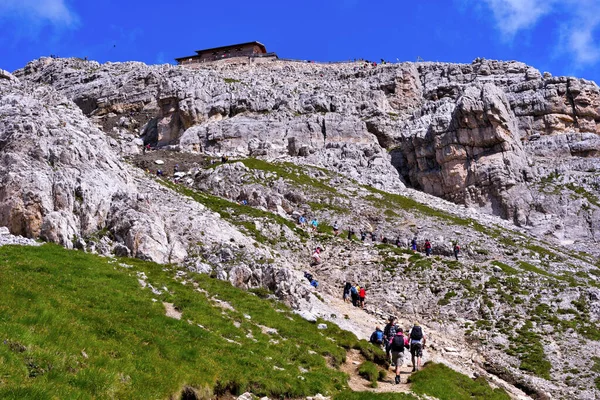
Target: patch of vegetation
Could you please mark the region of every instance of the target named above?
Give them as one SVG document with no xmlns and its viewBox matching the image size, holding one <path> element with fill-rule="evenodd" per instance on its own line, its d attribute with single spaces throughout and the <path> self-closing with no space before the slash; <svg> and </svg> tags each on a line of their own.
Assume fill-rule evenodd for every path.
<svg viewBox="0 0 600 400">
<path fill-rule="evenodd" d="M 571 302 L 575 308 L 568 310 L 559 310 L 555 312 L 546 304 L 540 304 L 535 308 L 534 313 L 539 320 L 544 322 L 553 326 L 559 331 L 565 331 L 569 329 L 573 329 L 588 339 L 593 340 L 600 340 L 600 329 L 597 324 L 591 323 L 589 305 L 586 298 L 583 294 L 580 298 Z M 562 319 L 556 314 L 570 314 L 574 316 L 569 319 Z"/>
<path fill-rule="evenodd" d="M 529 320 L 519 329 L 515 333 L 507 353 L 514 356 L 518 357 L 521 362 L 519 368 L 522 370 L 530 372 L 535 375 L 549 380 L 550 376 L 551 364 L 546 357 L 541 340 L 540 335 L 533 331 L 533 323 Z"/>
<path fill-rule="evenodd" d="M 409 377 L 409 381 L 412 385 L 411 388 L 415 393 L 434 397 L 440 400 L 509 400 L 510 396 L 502 389 L 492 389 L 483 377 L 472 379 L 451 369 L 443 364 L 438 364 L 429 362 L 425 364 L 425 368 L 413 374 Z"/>
<path fill-rule="evenodd" d="M 505 274 L 510 275 L 514 275 L 518 274 L 518 270 L 506 264 L 495 260 L 491 262 L 491 264 L 500 268 Z"/>
<path fill-rule="evenodd" d="M 405 210 L 416 211 L 424 215 L 438 218 L 452 225 L 468 226 L 482 233 L 498 235 L 499 231 L 497 232 L 492 228 L 487 227 L 472 219 L 468 218 L 462 218 L 445 212 L 428 206 L 410 198 L 401 195 L 389 193 L 366 185 L 361 186 L 373 194 L 365 197 L 379 208 L 388 208 L 393 210 L 399 208 Z"/>
<path fill-rule="evenodd" d="M 240 83 L 241 81 L 241 80 L 230 78 L 223 78 L 224 82 L 228 84 Z"/>
<path fill-rule="evenodd" d="M 554 277 L 553 275 L 542 269 L 533 265 L 533 264 L 529 263 L 525 261 L 518 261 L 518 264 L 521 269 L 525 271 L 532 272 L 541 275 L 549 277 Z"/>
<path fill-rule="evenodd" d="M 591 366 L 591 371 L 596 373 L 600 373 L 600 357 L 595 356 L 591 358 L 594 363 L 592 367 Z"/>
<path fill-rule="evenodd" d="M 255 239 L 258 243 L 269 243 L 274 244 L 277 240 L 270 240 L 257 230 L 253 221 L 255 219 L 264 219 L 286 226 L 301 236 L 307 236 L 306 232 L 296 226 L 294 222 L 280 216 L 280 215 L 255 208 L 248 205 L 242 205 L 237 203 L 220 197 L 190 189 L 186 186 L 162 179 L 157 179 L 159 183 L 202 204 L 211 210 L 220 214 L 221 217 L 234 224 L 239 226 L 243 226 Z M 250 219 L 243 219 L 239 216 L 245 216 Z"/>
<path fill-rule="evenodd" d="M 456 292 L 452 291 L 448 291 L 444 296 L 443 298 L 438 301 L 438 305 L 444 306 L 449 304 L 452 298 L 457 296 Z"/>
<path fill-rule="evenodd" d="M 531 243 L 527 243 L 525 247 L 529 250 L 537 253 L 541 255 L 541 256 L 545 256 L 554 261 L 563 261 L 566 259 L 565 258 L 549 250 L 548 248 L 537 245 Z"/>
<path fill-rule="evenodd" d="M 371 387 L 377 387 L 377 383 L 379 376 L 379 372 L 377 366 L 373 363 L 369 361 L 364 361 L 360 366 L 358 370 L 359 375 L 363 377 L 371 382 Z"/>
<path fill-rule="evenodd" d="M 596 207 L 600 207 L 600 200 L 594 195 L 583 188 L 575 185 L 573 183 L 569 183 L 565 185 L 568 189 L 574 192 L 588 200 L 588 202 L 596 206 Z"/>
<path fill-rule="evenodd" d="M 318 330 L 316 324 L 307 322 L 276 301 L 262 299 L 206 275 L 190 274 L 184 278 L 190 283 L 184 285 L 174 280 L 177 268 L 134 259 L 113 260 L 49 245 L 37 247 L 0 246 L 0 338 L 0 360 L 2 367 L 0 399 L 99 398 L 180 398 L 185 386 L 209 398 L 229 392 L 238 395 L 248 390 L 260 396 L 295 398 L 321 393 L 334 394 L 348 389 L 346 375 L 327 366 L 326 357 L 336 366 L 345 360 L 347 348 L 359 348 L 374 359 L 383 351 L 330 323 L 326 330 Z M 166 317 L 163 302 L 172 303 L 183 315 L 181 320 Z M 155 294 L 138 283 L 141 273 L 162 294 Z M 226 302 L 234 308 L 229 310 L 215 306 L 214 297 Z M 264 334 L 258 324 L 278 330 L 274 335 Z M 300 366 L 307 371 L 298 379 Z M 192 281 L 207 294 L 195 290 Z M 120 263 L 126 262 L 129 268 L 123 268 Z"/>
<path fill-rule="evenodd" d="M 266 171 L 275 173 L 280 177 L 290 181 L 300 186 L 304 187 L 308 186 L 310 188 L 317 189 L 339 197 L 346 197 L 338 192 L 336 189 L 326 184 L 322 181 L 308 176 L 303 168 L 291 163 L 270 163 L 266 161 L 254 158 L 249 158 L 247 159 L 240 160 L 245 166 L 251 169 Z M 327 174 L 327 170 L 320 170 Z"/>
</svg>

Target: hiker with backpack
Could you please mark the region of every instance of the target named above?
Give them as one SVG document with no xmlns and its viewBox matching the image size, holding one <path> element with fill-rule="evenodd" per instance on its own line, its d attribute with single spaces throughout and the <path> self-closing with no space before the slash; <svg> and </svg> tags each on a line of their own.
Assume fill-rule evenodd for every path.
<svg viewBox="0 0 600 400">
<path fill-rule="evenodd" d="M 364 287 L 361 287 L 359 291 L 359 306 L 362 308 L 364 308 L 364 304 L 366 295 L 366 291 Z"/>
<path fill-rule="evenodd" d="M 396 333 L 394 337 L 390 340 L 390 347 L 392 359 L 392 365 L 395 365 L 395 383 L 398 384 L 400 383 L 400 369 L 403 364 L 404 355 L 404 351 L 405 347 L 408 347 L 408 343 L 407 338 L 404 337 L 402 328 L 398 328 Z"/>
<path fill-rule="evenodd" d="M 359 293 L 357 287 L 357 285 L 352 285 L 350 291 L 351 295 L 352 305 L 356 307 L 358 303 Z"/>
<path fill-rule="evenodd" d="M 415 236 L 411 241 L 411 248 L 413 252 L 416 252 L 417 250 L 417 239 Z"/>
<path fill-rule="evenodd" d="M 355 234 L 354 227 L 353 229 L 352 227 L 348 229 L 348 237 L 347 235 L 348 240 L 352 240 L 352 239 Z"/>
<path fill-rule="evenodd" d="M 456 260 L 458 261 L 458 257 L 460 252 L 460 245 L 459 247 L 458 242 L 455 242 L 453 246 L 453 252 Z"/>
<path fill-rule="evenodd" d="M 411 359 L 413 367 L 412 371 L 414 372 L 420 369 L 421 367 L 422 352 L 424 347 L 425 347 L 426 339 L 422 329 L 418 322 L 415 322 L 414 326 L 410 330 L 409 336 Z"/>
<path fill-rule="evenodd" d="M 431 256 L 432 246 L 430 242 L 428 238 L 425 242 L 425 248 L 426 256 Z"/>
<path fill-rule="evenodd" d="M 344 302 L 348 302 L 349 300 L 351 288 L 352 286 L 350 282 L 346 282 L 344 288 L 343 294 L 343 298 Z"/>
<path fill-rule="evenodd" d="M 384 341 L 384 337 L 383 332 L 379 326 L 378 327 L 377 325 L 375 330 L 370 337 L 369 341 L 374 344 L 378 346 L 379 346 L 383 345 Z"/>
<path fill-rule="evenodd" d="M 338 236 L 340 232 L 339 231 L 339 227 L 338 222 L 335 222 L 333 226 L 333 232 L 335 236 Z"/>
<path fill-rule="evenodd" d="M 395 323 L 396 317 L 390 316 L 387 323 L 384 328 L 384 337 L 386 356 L 386 358 L 389 362 L 390 358 L 390 354 L 391 350 L 390 345 L 391 340 L 395 337 L 398 328 Z M 391 365 L 394 366 L 393 360 Z"/>
</svg>

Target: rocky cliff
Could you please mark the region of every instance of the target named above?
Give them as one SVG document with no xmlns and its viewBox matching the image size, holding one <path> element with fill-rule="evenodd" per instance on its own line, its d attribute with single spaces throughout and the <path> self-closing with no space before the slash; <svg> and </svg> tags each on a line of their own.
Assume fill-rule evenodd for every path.
<svg viewBox="0 0 600 400">
<path fill-rule="evenodd" d="M 364 336 L 366 327 L 350 323 L 337 299 L 341 285 L 348 280 L 368 285 L 367 312 L 376 318 L 398 313 L 407 325 L 416 318 L 423 321 L 433 341 L 430 355 L 468 373 L 494 377 L 515 396 L 591 399 L 598 394 L 595 356 L 600 350 L 599 250 L 591 244 L 599 239 L 600 129 L 600 90 L 593 82 L 572 78 L 556 78 L 521 63 L 478 60 L 470 65 L 432 63 L 373 65 L 355 63 L 326 65 L 278 61 L 264 63 L 228 62 L 203 65 L 196 69 L 135 63 L 101 64 L 77 59 L 43 59 L 33 61 L 13 75 L 0 74 L 0 224 L 15 234 L 57 242 L 64 246 L 175 263 L 194 272 L 209 273 L 242 288 L 267 288 L 311 319 L 321 316 Z M 434 256 L 427 259 L 405 250 L 408 238 L 432 239 Z M 317 232 L 296 226 L 300 214 L 321 221 Z M 318 245 L 325 248 L 323 265 L 309 265 L 311 250 Z M 307 269 L 322 282 L 317 291 L 301 278 Z M 463 251 L 460 261 L 452 261 L 452 242 L 460 242 Z M 360 232 L 372 232 L 376 240 L 358 240 Z M 337 223 L 342 229 L 341 236 L 333 236 L 331 226 Z M 582 345 L 576 355 L 570 346 L 573 341 Z"/>
<path fill-rule="evenodd" d="M 360 63 L 325 65 L 287 62 L 216 64 L 194 70 L 168 66 L 148 66 L 137 63 L 99 65 L 93 62 L 42 59 L 31 63 L 16 75 L 31 82 L 50 84 L 78 104 L 84 113 L 111 131 L 140 133 L 145 143 L 193 152 L 292 159 L 296 162 L 321 166 L 383 189 L 401 190 L 406 186 L 505 218 L 538 234 L 550 235 L 566 243 L 599 239 L 598 216 L 600 105 L 600 89 L 592 82 L 581 79 L 549 76 L 521 63 L 477 60 L 470 65 L 427 63 L 382 65 L 375 67 Z"/>
</svg>

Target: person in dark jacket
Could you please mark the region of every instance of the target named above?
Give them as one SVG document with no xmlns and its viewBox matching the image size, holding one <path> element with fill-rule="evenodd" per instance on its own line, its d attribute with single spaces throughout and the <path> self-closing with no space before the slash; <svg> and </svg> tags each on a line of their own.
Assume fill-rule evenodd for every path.
<svg viewBox="0 0 600 400">
<path fill-rule="evenodd" d="M 390 358 L 390 352 L 391 350 L 390 346 L 390 342 L 395 336 L 398 328 L 395 322 L 396 318 L 392 316 L 389 317 L 388 322 L 384 328 L 384 339 L 385 345 L 386 357 L 389 362 Z M 392 366 L 394 365 L 392 362 Z"/>
<path fill-rule="evenodd" d="M 343 300 L 346 302 L 350 301 L 349 300 L 351 288 L 352 286 L 350 282 L 346 282 L 344 287 L 343 296 Z"/>
</svg>

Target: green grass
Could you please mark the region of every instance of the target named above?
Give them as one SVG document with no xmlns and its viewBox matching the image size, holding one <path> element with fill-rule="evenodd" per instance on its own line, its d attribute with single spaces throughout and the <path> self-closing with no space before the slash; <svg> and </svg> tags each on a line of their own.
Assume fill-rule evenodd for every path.
<svg viewBox="0 0 600 400">
<path fill-rule="evenodd" d="M 272 172 L 285 179 L 292 182 L 301 187 L 307 187 L 315 189 L 340 197 L 347 197 L 342 195 L 334 188 L 328 185 L 321 180 L 313 178 L 307 175 L 304 169 L 292 163 L 272 163 L 262 160 L 254 158 L 250 158 L 240 160 L 245 166 L 251 169 Z M 330 172 L 320 169 L 327 174 Z"/>
<path fill-rule="evenodd" d="M 449 304 L 452 298 L 457 296 L 457 293 L 454 291 L 448 291 L 444 296 L 443 298 L 438 301 L 438 305 L 444 306 Z"/>
<path fill-rule="evenodd" d="M 423 369 L 413 374 L 409 378 L 409 382 L 412 383 L 411 389 L 416 393 L 431 396 L 441 400 L 509 400 L 510 398 L 504 390 L 500 389 L 492 389 L 484 378 L 480 377 L 476 379 L 472 379 L 451 369 L 443 364 L 427 363 Z"/>
<path fill-rule="evenodd" d="M 445 212 L 428 206 L 410 198 L 401 195 L 389 193 L 366 185 L 361 186 L 373 194 L 368 196 L 367 199 L 380 208 L 393 210 L 400 209 L 414 212 L 415 211 L 428 216 L 435 217 L 443 221 L 454 225 L 465 226 L 469 226 L 479 232 L 489 234 L 493 233 L 497 234 L 493 228 L 489 228 L 470 218 L 462 218 Z"/>
<path fill-rule="evenodd" d="M 274 244 L 279 241 L 276 239 L 269 239 L 257 230 L 253 221 L 257 219 L 269 220 L 286 226 L 295 232 L 300 236 L 306 237 L 308 235 L 302 229 L 298 228 L 294 222 L 277 214 L 255 208 L 248 205 L 242 205 L 232 201 L 206 193 L 190 189 L 186 186 L 162 179 L 156 180 L 163 185 L 202 204 L 211 210 L 220 214 L 222 218 L 238 226 L 244 227 L 247 232 L 252 235 L 257 242 Z"/>
<path fill-rule="evenodd" d="M 521 328 L 517 330 L 512 340 L 508 353 L 519 358 L 520 362 L 519 369 L 530 372 L 537 376 L 541 377 L 545 379 L 550 379 L 551 364 L 546 357 L 541 340 L 540 335 L 533 331 L 533 325 L 531 321 L 527 321 Z"/>
<path fill-rule="evenodd" d="M 491 264 L 500 268 L 505 274 L 510 275 L 515 275 L 519 273 L 520 272 L 516 269 L 506 264 L 499 261 L 492 261 Z"/>
<path fill-rule="evenodd" d="M 591 371 L 596 373 L 600 373 L 600 357 L 594 356 L 596 357 L 592 357 L 592 360 L 594 363 L 591 369 Z"/>
<path fill-rule="evenodd" d="M 379 372 L 377 366 L 373 363 L 369 361 L 364 361 L 360 366 L 358 370 L 359 375 L 366 379 L 370 381 L 372 387 L 377 387 L 377 383 L 379 376 Z"/>
<path fill-rule="evenodd" d="M 205 275 L 189 274 L 186 286 L 174 280 L 175 268 L 133 259 L 124 260 L 130 267 L 125 269 L 116 261 L 80 252 L 65 250 L 52 244 L 39 247 L 3 246 L 0 251 L 0 399 L 107 398 L 145 399 L 178 397 L 186 385 L 208 396 L 229 391 L 237 395 L 248 390 L 260 396 L 283 397 L 299 397 L 319 393 L 334 394 L 347 388 L 346 375 L 327 366 L 326 356 L 333 365 L 340 365 L 345 358 L 347 348 L 356 347 L 366 354 L 371 346 L 374 361 L 378 349 L 330 323 L 327 330 L 318 330 L 316 325 L 305 321 L 278 302 L 263 299 Z M 155 295 L 147 288 L 143 290 L 138 282 L 138 273 L 144 273 L 155 288 L 169 288 L 160 295 Z M 173 303 L 183 314 L 181 321 L 166 317 L 162 301 Z M 214 305 L 213 297 L 228 302 L 235 311 L 221 309 Z M 277 335 L 264 334 L 258 324 L 277 329 Z M 190 281 L 194 282 L 209 295 L 195 291 Z M 247 337 L 250 331 L 254 339 Z"/>
<path fill-rule="evenodd" d="M 540 268 L 533 265 L 533 264 L 523 261 L 518 261 L 518 264 L 521 269 L 528 272 L 532 272 L 541 275 L 548 277 L 555 277 L 555 276 Z"/>
</svg>

